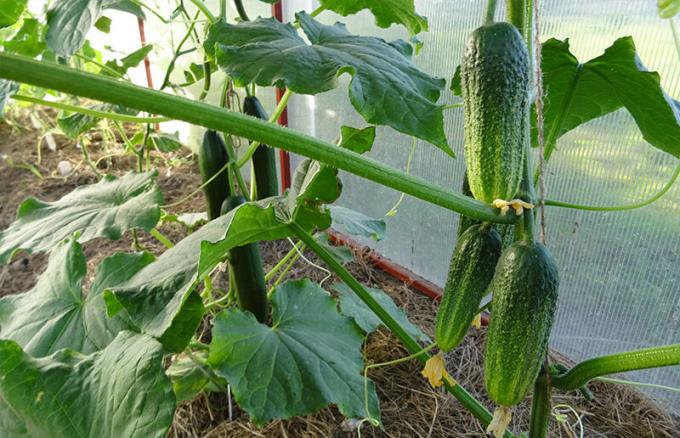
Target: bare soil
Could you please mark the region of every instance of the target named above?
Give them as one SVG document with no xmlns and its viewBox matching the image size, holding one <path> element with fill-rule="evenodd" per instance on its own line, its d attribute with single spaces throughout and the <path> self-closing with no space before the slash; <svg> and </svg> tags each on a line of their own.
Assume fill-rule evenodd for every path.
<svg viewBox="0 0 680 438">
<path fill-rule="evenodd" d="M 78 186 L 95 182 L 98 175 L 82 161 L 82 154 L 73 140 L 54 134 L 58 150 L 52 152 L 43 145 L 39 162 L 36 146 L 40 135 L 34 130 L 0 122 L 0 215 L 0 228 L 4 229 L 13 221 L 18 204 L 30 195 L 51 202 Z M 421 366 L 415 360 L 397 365 L 375 369 L 369 376 L 376 382 L 382 410 L 383 431 L 363 424 L 360 432 L 362 437 L 485 437 L 483 426 L 446 392 L 431 388 L 420 374 Z M 554 393 L 554 403 L 572 408 L 555 408 L 565 415 L 565 421 L 551 421 L 551 437 L 578 437 L 582 430 L 584 437 L 680 437 L 680 421 L 634 388 L 597 382 L 590 385 L 596 400 L 588 402 L 578 392 Z M 335 407 L 330 407 L 310 416 L 272 422 L 260 428 L 249 422 L 247 416 L 233 404 L 230 417 L 229 400 L 226 394 L 207 394 L 178 406 L 169 437 L 357 437 L 356 423 L 345 420 Z M 384 290 L 405 310 L 413 322 L 431 336 L 437 305 L 430 299 L 373 267 L 363 254 L 355 252 L 355 261 L 348 267 L 364 283 Z M 483 381 L 483 357 L 486 330 L 482 329 L 472 331 L 462 345 L 447 355 L 448 371 L 457 381 L 488 406 L 493 406 L 485 396 Z M 31 288 L 46 265 L 47 255 L 20 254 L 10 265 L 0 267 L 0 296 L 23 292 Z M 200 180 L 195 163 L 188 157 L 180 157 L 186 164 L 170 167 L 157 157 L 154 163 L 159 170 L 159 182 L 168 204 L 174 202 L 197 189 Z M 95 132 L 89 150 L 93 161 L 116 150 L 121 155 L 102 160 L 97 170 L 104 173 L 122 174 L 134 167 L 134 159 L 123 154 L 122 145 L 108 144 Z M 365 349 L 367 363 L 379 363 L 407 356 L 407 352 L 389 332 L 382 329 L 369 336 Z M 113 252 L 132 250 L 132 240 L 128 235 L 119 241 L 99 239 L 83 245 L 91 267 Z M 292 246 L 286 241 L 262 243 L 263 258 L 267 269 L 273 266 Z M 299 259 L 290 274 L 291 278 L 309 277 L 318 282 L 328 274 Z M 531 397 L 514 409 L 513 431 L 526 430 Z M 170 210 L 175 213 L 203 210 L 202 193 L 198 193 Z M 160 254 L 165 248 L 150 236 L 140 232 L 139 241 L 149 251 Z M 165 225 L 161 231 L 176 242 L 187 233 L 179 226 Z M 69 161 L 75 169 L 72 175 L 61 177 L 56 171 L 59 161 Z M 306 254 L 310 261 L 323 266 L 312 254 Z M 26 165 L 41 173 L 39 179 Z"/>
</svg>

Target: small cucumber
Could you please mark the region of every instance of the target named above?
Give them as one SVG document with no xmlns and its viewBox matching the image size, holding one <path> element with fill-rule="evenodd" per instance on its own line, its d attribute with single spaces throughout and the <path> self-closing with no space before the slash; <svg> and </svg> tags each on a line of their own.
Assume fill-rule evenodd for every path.
<svg viewBox="0 0 680 438">
<path fill-rule="evenodd" d="M 258 245 L 257 243 L 251 243 L 246 245 L 232 248 L 229 253 L 229 261 L 233 274 L 234 284 L 239 306 L 242 310 L 252 312 L 259 322 L 265 322 L 268 312 L 268 305 L 266 283 L 264 277 L 263 265 Z M 224 201 L 222 208 L 222 215 L 227 213 L 245 202 L 243 196 L 231 196 Z"/>
<path fill-rule="evenodd" d="M 448 277 L 438 312 L 435 329 L 435 339 L 440 349 L 447 351 L 457 346 L 467 333 L 472 321 L 476 315 L 481 301 L 485 295 L 501 253 L 501 238 L 489 223 L 469 227 L 459 238 L 451 260 Z"/>
<path fill-rule="evenodd" d="M 257 149 L 252 157 L 258 200 L 279 195 L 275 153 L 274 149 L 266 145 L 262 144 Z M 267 121 L 269 117 L 258 99 L 253 96 L 248 96 L 244 98 L 243 107 L 243 112 L 249 115 Z"/>
<path fill-rule="evenodd" d="M 491 399 L 503 406 L 513 406 L 522 400 L 535 382 L 546 354 L 557 302 L 559 279 L 556 263 L 543 244 L 521 240 L 504 249 L 488 289 L 493 293 L 493 303 L 486 347 L 484 380 Z"/>
<path fill-rule="evenodd" d="M 223 202 L 230 194 L 230 189 L 228 175 L 228 171 L 224 167 L 229 161 L 224 141 L 218 133 L 209 129 L 204 134 L 198 153 L 198 159 L 199 169 L 203 182 L 207 181 L 220 171 L 223 171 L 203 188 L 207 206 L 208 219 L 212 220 L 220 216 L 221 207 Z"/>
</svg>

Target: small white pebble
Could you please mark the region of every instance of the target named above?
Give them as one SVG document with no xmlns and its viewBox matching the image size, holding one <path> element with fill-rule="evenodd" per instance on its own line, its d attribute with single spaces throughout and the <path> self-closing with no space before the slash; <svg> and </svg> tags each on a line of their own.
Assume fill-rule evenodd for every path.
<svg viewBox="0 0 680 438">
<path fill-rule="evenodd" d="M 73 172 L 73 167 L 69 161 L 60 161 L 57 166 L 58 173 L 62 176 L 66 176 Z"/>
</svg>

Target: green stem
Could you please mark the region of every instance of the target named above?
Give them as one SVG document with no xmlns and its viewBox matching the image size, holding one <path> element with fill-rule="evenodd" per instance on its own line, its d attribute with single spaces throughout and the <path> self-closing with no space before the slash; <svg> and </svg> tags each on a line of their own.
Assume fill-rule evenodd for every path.
<svg viewBox="0 0 680 438">
<path fill-rule="evenodd" d="M 206 5 L 200 0 L 190 0 L 208 19 L 211 23 L 218 21 L 218 20 L 212 13 Z"/>
<path fill-rule="evenodd" d="M 125 75 L 116 70 L 115 70 L 108 66 L 95 60 L 80 54 L 81 53 L 75 53 L 73 56 L 84 61 L 100 67 L 101 70 L 106 72 L 114 77 L 119 78 L 123 78 Z"/>
<path fill-rule="evenodd" d="M 323 260 L 331 269 L 371 310 L 381 321 L 404 345 L 411 355 L 422 351 L 422 347 L 400 325 L 373 297 L 329 252 L 316 242 L 314 238 L 297 224 L 291 222 L 290 227 L 294 234 Z M 445 379 L 444 384 L 447 390 L 477 418 L 484 424 L 488 425 L 492 419 L 492 414 L 477 400 L 458 384 L 454 385 L 449 384 Z M 431 355 L 423 353 L 416 357 L 424 364 Z M 508 432 L 506 436 L 513 437 Z"/>
<path fill-rule="evenodd" d="M 581 362 L 563 374 L 551 377 L 553 386 L 562 390 L 570 390 L 578 388 L 595 378 L 605 375 L 629 371 L 676 365 L 680 365 L 680 344 L 674 344 L 666 346 L 655 347 L 598 357 Z"/>
<path fill-rule="evenodd" d="M 511 23 L 520 30 L 520 33 L 524 33 L 523 31 L 525 24 L 524 13 L 525 9 L 524 0 L 506 0 L 506 17 L 507 21 Z"/>
<path fill-rule="evenodd" d="M 182 48 L 191 35 L 195 27 L 200 11 L 197 11 L 196 14 L 187 29 L 187 31 L 183 37 L 180 41 L 174 53 L 172 58 L 169 63 L 161 86 L 159 90 L 165 89 L 170 83 L 170 76 L 174 69 L 177 60 L 181 54 Z"/>
<path fill-rule="evenodd" d="M 487 0 L 487 4 L 486 8 L 484 21 L 484 25 L 489 25 L 493 23 L 494 21 L 495 11 L 496 13 L 497 0 Z"/>
<path fill-rule="evenodd" d="M 267 122 L 270 123 L 276 123 L 286 107 L 290 98 L 293 94 L 291 90 L 287 89 L 281 98 L 273 114 L 272 114 Z M 250 160 L 257 149 L 262 142 L 253 141 L 249 146 L 245 154 L 238 160 L 237 164 L 238 168 L 243 166 Z"/>
<path fill-rule="evenodd" d="M 58 109 L 87 115 L 92 117 L 103 118 L 128 123 L 157 123 L 170 121 L 171 119 L 163 117 L 139 117 L 103 111 L 96 110 L 89 108 L 67 104 L 60 102 L 48 101 L 34 97 L 16 94 L 10 97 L 15 100 L 32 103 Z"/>
<path fill-rule="evenodd" d="M 539 375 L 535 383 L 532 403 L 530 424 L 529 425 L 529 438 L 544 438 L 548 436 L 548 431 L 551 409 L 551 391 L 549 365 L 546 358 Z"/>
<path fill-rule="evenodd" d="M 230 135 L 224 135 L 225 140 L 225 144 L 227 151 L 229 159 L 229 165 L 234 176 L 235 176 L 237 183 L 240 188 L 242 195 L 246 201 L 251 201 L 250 197 L 248 187 L 240 171 L 240 169 L 236 163 L 236 155 Z"/>
<path fill-rule="evenodd" d="M 211 85 L 211 78 L 212 74 L 209 60 L 206 58 L 203 65 L 204 77 L 204 86 L 199 96 L 198 100 L 203 101 L 207 96 L 209 92 Z"/>
<path fill-rule="evenodd" d="M 311 12 L 310 15 L 311 17 L 315 17 L 322 13 L 322 12 L 326 10 L 326 7 L 322 5 L 321 5 Z"/>
<path fill-rule="evenodd" d="M 565 208 L 594 211 L 620 211 L 631 210 L 644 207 L 653 203 L 665 195 L 672 187 L 680 174 L 680 161 L 674 171 L 669 181 L 654 195 L 647 199 L 636 203 L 613 206 L 596 206 L 576 204 L 553 200 L 545 200 L 545 205 Z"/>
<path fill-rule="evenodd" d="M 265 281 L 269 282 L 283 266 L 293 257 L 298 254 L 298 251 L 303 251 L 305 245 L 298 242 L 294 246 L 265 276 Z"/>
<path fill-rule="evenodd" d="M 163 235 L 157 228 L 153 228 L 150 232 L 150 234 L 165 246 L 169 249 L 175 246 L 174 245 L 165 235 Z"/>
<path fill-rule="evenodd" d="M 250 20 L 247 14 L 243 5 L 242 0 L 234 0 L 234 4 L 238 13 L 238 14 L 242 21 L 250 21 Z"/>
<path fill-rule="evenodd" d="M 598 377 L 593 380 L 609 383 L 617 384 L 628 385 L 639 387 L 644 387 L 657 389 L 666 390 L 674 392 L 680 392 L 680 388 L 657 384 L 641 382 L 632 381 L 620 379 L 604 377 Z"/>
<path fill-rule="evenodd" d="M 311 158 L 426 201 L 482 221 L 497 223 L 514 223 L 517 218 L 512 214 L 502 216 L 488 204 L 478 201 L 447 188 L 438 187 L 420 178 L 412 176 L 372 159 L 301 133 L 245 115 L 181 97 L 100 76 L 78 71 L 58 64 L 36 61 L 25 57 L 0 52 L 0 77 L 93 99 L 121 105 L 164 116 L 271 145 Z"/>
<path fill-rule="evenodd" d="M 269 289 L 267 293 L 267 297 L 270 298 L 273 294 L 277 287 L 285 278 L 288 273 L 300 256 L 300 252 L 296 252 L 292 258 L 290 259 L 288 263 L 278 276 L 272 285 Z M 304 247 L 304 245 L 301 246 Z"/>
<path fill-rule="evenodd" d="M 227 18 L 227 0 L 219 0 L 220 10 L 220 20 L 226 22 Z"/>
</svg>

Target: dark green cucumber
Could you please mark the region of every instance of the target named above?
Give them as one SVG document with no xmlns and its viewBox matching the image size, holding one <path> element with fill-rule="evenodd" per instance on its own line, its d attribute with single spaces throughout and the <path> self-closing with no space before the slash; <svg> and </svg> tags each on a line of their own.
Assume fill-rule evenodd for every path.
<svg viewBox="0 0 680 438">
<path fill-rule="evenodd" d="M 459 238 L 451 260 L 448 277 L 438 312 L 435 329 L 435 339 L 440 349 L 446 352 L 458 345 L 467 333 L 472 321 L 476 315 L 481 301 L 485 295 L 489 284 L 493 277 L 496 265 L 501 254 L 501 239 L 499 235 L 490 224 L 472 225 Z"/>
<path fill-rule="evenodd" d="M 257 243 L 251 243 L 246 245 L 233 248 L 229 253 L 229 262 L 233 273 L 234 285 L 240 310 L 252 312 L 259 322 L 265 322 L 268 312 L 267 290 L 264 276 L 263 265 L 258 245 Z M 246 202 L 242 196 L 231 196 L 224 201 L 222 208 L 222 215 Z"/>
<path fill-rule="evenodd" d="M 486 347 L 485 364 L 485 382 L 488 393 L 491 399 L 503 406 L 512 406 L 521 401 L 535 382 L 546 354 L 557 301 L 559 280 L 556 263 L 544 245 L 523 240 L 514 243 L 503 251 L 489 288 L 493 295 L 493 304 Z"/>
<path fill-rule="evenodd" d="M 516 28 L 511 23 L 495 23 L 481 27 L 472 32 L 465 49 L 461 67 L 461 86 L 465 116 L 464 130 L 465 138 L 465 158 L 470 188 L 475 198 L 490 203 L 497 199 L 511 200 L 518 190 L 522 177 L 529 132 L 528 120 L 529 102 L 529 56 L 524 40 Z"/>
<path fill-rule="evenodd" d="M 220 171 L 222 172 L 203 188 L 207 209 L 208 219 L 212 220 L 220 216 L 221 208 L 223 202 L 230 194 L 230 189 L 228 175 L 228 171 L 224 168 L 228 162 L 228 156 L 224 142 L 220 135 L 216 132 L 208 129 L 204 134 L 198 153 L 198 164 L 203 183 L 207 181 Z"/>
<path fill-rule="evenodd" d="M 254 171 L 257 191 L 257 200 L 279 195 L 275 153 L 273 148 L 263 144 L 258 147 L 252 157 Z M 268 121 L 269 117 L 258 99 L 253 96 L 248 96 L 244 99 L 243 106 L 243 112 L 251 116 Z"/>
</svg>

